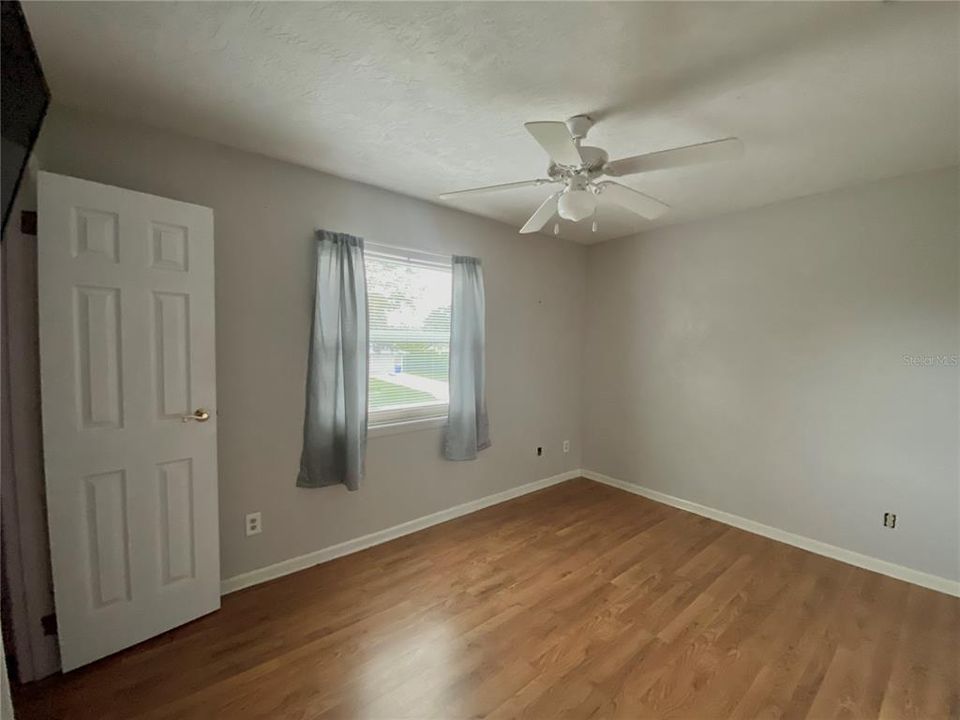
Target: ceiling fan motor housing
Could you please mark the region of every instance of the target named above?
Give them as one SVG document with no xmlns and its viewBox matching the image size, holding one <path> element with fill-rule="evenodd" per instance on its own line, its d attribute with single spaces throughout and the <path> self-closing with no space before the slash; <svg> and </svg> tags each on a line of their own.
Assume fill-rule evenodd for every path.
<svg viewBox="0 0 960 720">
<path fill-rule="evenodd" d="M 603 166 L 608 162 L 608 154 L 600 148 L 588 146 L 579 146 L 579 151 L 582 158 L 582 165 L 574 167 L 552 163 L 548 169 L 548 175 L 552 178 L 561 178 L 570 177 L 579 174 L 586 174 L 594 177 L 602 173 Z"/>
</svg>

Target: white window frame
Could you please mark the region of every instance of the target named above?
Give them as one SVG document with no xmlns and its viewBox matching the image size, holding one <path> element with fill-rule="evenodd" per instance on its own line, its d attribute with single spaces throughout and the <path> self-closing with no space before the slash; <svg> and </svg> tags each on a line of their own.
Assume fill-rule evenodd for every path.
<svg viewBox="0 0 960 720">
<path fill-rule="evenodd" d="M 368 429 L 375 435 L 379 435 L 437 426 L 446 421 L 449 403 L 439 401 L 378 410 L 368 410 Z M 405 262 L 406 264 L 433 269 L 440 269 L 452 273 L 452 256 L 367 242 L 365 246 L 365 256 Z"/>
</svg>

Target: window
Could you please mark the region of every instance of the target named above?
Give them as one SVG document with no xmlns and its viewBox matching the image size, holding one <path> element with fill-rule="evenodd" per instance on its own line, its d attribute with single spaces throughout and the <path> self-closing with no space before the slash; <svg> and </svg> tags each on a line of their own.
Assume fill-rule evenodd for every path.
<svg viewBox="0 0 960 720">
<path fill-rule="evenodd" d="M 371 425 L 394 423 L 446 415 L 449 395 L 448 380 L 452 279 L 449 265 L 405 256 L 395 256 L 368 250 L 365 257 L 369 315 L 369 408 Z"/>
</svg>

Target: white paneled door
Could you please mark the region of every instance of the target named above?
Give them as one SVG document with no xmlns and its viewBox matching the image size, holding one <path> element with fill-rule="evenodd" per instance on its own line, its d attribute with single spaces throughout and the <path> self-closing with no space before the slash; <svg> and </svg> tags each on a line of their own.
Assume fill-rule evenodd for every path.
<svg viewBox="0 0 960 720">
<path fill-rule="evenodd" d="M 220 597 L 215 391 L 213 217 L 211 209 L 60 175 L 39 174 L 38 240 L 39 314 L 44 457 L 52 563 L 62 667 L 66 672 L 219 608 Z"/>
</svg>

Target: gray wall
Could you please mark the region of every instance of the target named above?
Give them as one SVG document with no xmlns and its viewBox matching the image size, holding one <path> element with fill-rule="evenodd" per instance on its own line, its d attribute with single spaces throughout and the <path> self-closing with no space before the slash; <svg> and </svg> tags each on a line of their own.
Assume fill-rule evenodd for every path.
<svg viewBox="0 0 960 720">
<path fill-rule="evenodd" d="M 584 466 L 611 476 L 825 542 L 947 578 L 960 578 L 960 498 L 958 494 L 958 255 L 958 181 L 957 168 L 911 176 L 797 200 L 703 222 L 655 230 L 635 237 L 589 248 L 585 351 Z M 885 510 L 899 514 L 895 531 L 881 527 Z M 908 357 L 951 356 L 945 366 L 923 358 L 915 366 Z"/>
<path fill-rule="evenodd" d="M 222 569 L 224 578 L 284 560 L 477 498 L 580 466 L 582 314 L 585 290 L 585 247 L 543 236 L 521 236 L 505 225 L 267 158 L 157 130 L 55 107 L 47 118 L 36 150 L 42 169 L 209 206 L 215 211 L 218 404 Z M 488 399 L 493 446 L 475 462 L 451 463 L 439 458 L 440 429 L 370 438 L 364 487 L 353 494 L 342 488 L 302 489 L 294 487 L 300 453 L 307 347 L 312 298 L 313 230 L 319 227 L 356 234 L 372 242 L 480 257 L 484 263 L 487 295 Z M 243 514 L 263 511 L 263 534 L 244 537 Z M 563 456 L 560 445 L 569 438 L 572 452 Z M 537 458 L 536 445 L 545 446 L 545 456 Z"/>
<path fill-rule="evenodd" d="M 904 357 L 960 354 L 958 292 L 958 186 L 956 169 L 903 177 L 585 248 L 542 236 L 523 237 L 504 225 L 270 159 L 148 128 L 54 107 L 41 135 L 38 154 L 43 169 L 212 206 L 216 214 L 216 282 L 222 561 L 226 578 L 477 498 L 580 466 L 822 541 L 944 577 L 959 577 L 958 367 L 909 364 Z M 440 429 L 370 438 L 367 481 L 359 492 L 294 488 L 299 453 L 312 268 L 312 230 L 317 227 L 353 232 L 375 242 L 479 256 L 485 263 L 488 295 L 488 387 L 494 446 L 475 463 L 446 463 L 439 456 Z M 242 516 L 257 509 L 265 513 L 263 535 L 244 538 Z M 882 529 L 884 511 L 898 512 L 898 529 Z M 572 440 L 572 453 L 561 455 L 562 440 Z"/>
</svg>

